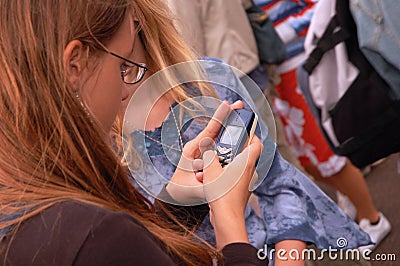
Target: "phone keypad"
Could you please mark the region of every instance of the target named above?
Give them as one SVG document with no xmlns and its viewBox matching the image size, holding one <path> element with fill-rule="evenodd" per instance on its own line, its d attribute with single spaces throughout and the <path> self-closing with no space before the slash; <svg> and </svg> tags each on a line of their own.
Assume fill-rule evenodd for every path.
<svg viewBox="0 0 400 266">
<path fill-rule="evenodd" d="M 226 166 L 228 164 L 232 161 L 232 148 L 223 147 L 221 146 L 217 146 L 217 152 L 219 160 L 220 163 L 222 167 Z"/>
</svg>

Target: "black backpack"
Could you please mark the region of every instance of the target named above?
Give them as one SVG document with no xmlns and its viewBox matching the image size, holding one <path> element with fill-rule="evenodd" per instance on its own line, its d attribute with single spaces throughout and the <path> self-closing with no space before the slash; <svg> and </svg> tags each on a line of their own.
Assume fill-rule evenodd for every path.
<svg viewBox="0 0 400 266">
<path fill-rule="evenodd" d="M 368 61 L 360 49 L 357 37 L 357 30 L 356 25 L 349 9 L 349 0 L 336 0 L 336 14 L 331 20 L 323 35 L 316 43 L 316 47 L 310 54 L 303 67 L 299 69 L 298 74 L 299 84 L 310 107 L 318 121 L 321 129 L 333 151 L 337 154 L 348 157 L 354 165 L 360 168 L 370 164 L 393 153 L 400 151 L 400 102 L 390 97 L 390 87 L 380 76 Z M 335 145 L 322 125 L 321 120 L 321 111 L 314 103 L 309 86 L 308 78 L 318 66 L 325 53 L 343 41 L 345 45 L 348 59 L 360 72 L 344 94 L 328 112 L 330 117 L 336 139 L 340 143 Z"/>
</svg>

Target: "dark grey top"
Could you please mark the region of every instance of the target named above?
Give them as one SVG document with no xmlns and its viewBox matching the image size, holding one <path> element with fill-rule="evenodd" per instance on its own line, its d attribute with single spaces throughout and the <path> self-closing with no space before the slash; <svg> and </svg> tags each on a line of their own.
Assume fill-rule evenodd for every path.
<svg viewBox="0 0 400 266">
<path fill-rule="evenodd" d="M 107 210 L 96 206 L 73 201 L 66 201 L 49 208 L 22 223 L 14 236 L 10 230 L 4 238 L 0 246 L 0 265 L 58 265 L 174 265 L 181 264 L 179 260 L 173 257 L 165 250 L 165 246 L 141 224 L 131 216 L 124 213 Z M 224 265 L 258 265 L 263 262 L 257 259 L 257 250 L 249 244 L 241 243 L 234 243 L 224 247 L 222 251 L 225 258 Z M 201 208 L 200 213 L 208 209 Z"/>
</svg>

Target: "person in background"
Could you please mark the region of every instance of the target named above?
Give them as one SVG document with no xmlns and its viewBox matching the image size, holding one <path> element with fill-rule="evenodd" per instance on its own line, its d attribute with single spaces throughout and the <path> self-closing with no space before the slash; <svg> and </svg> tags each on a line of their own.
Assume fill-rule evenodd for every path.
<svg viewBox="0 0 400 266">
<path fill-rule="evenodd" d="M 242 78 L 246 75 L 255 81 L 260 90 L 264 93 L 269 103 L 275 93 L 271 83 L 275 84 L 279 83 L 270 77 L 274 74 L 268 72 L 267 68 L 273 73 L 274 66 L 269 66 L 261 65 L 257 53 L 257 47 L 255 39 L 246 15 L 243 10 L 247 8 L 252 4 L 251 0 L 230 1 L 231 8 L 227 8 L 227 2 L 223 1 L 217 1 L 211 4 L 206 1 L 194 1 L 168 0 L 169 5 L 177 16 L 176 23 L 179 30 L 182 36 L 198 55 L 223 59 L 228 64 L 240 70 L 242 75 L 238 78 Z M 261 112 L 262 118 L 267 125 L 270 121 L 274 121 L 276 125 L 276 141 L 280 152 L 285 159 L 305 174 L 308 174 L 303 168 L 297 158 L 292 152 L 285 138 L 280 117 L 273 114 L 273 118 L 269 116 L 269 112 Z M 250 95 L 255 102 L 258 109 L 262 109 L 265 102 L 260 99 L 264 97 L 253 90 L 249 90 Z M 213 20 L 201 18 L 205 16 L 211 16 L 215 15 Z"/>
<path fill-rule="evenodd" d="M 174 226 L 162 217 L 170 215 L 160 202 L 152 204 L 131 185 L 124 168 L 110 143 L 110 131 L 122 103 L 128 99 L 130 89 L 134 89 L 148 74 L 160 70 L 161 66 L 194 58 L 181 40 L 170 21 L 162 2 L 157 0 L 79 1 L 60 0 L 55 1 L 1 0 L 0 65 L 0 192 L 0 260 L 3 265 L 129 265 L 133 263 L 143 265 L 212 265 L 215 257 L 225 265 L 260 265 L 256 249 L 249 244 L 244 221 L 244 210 L 249 195 L 248 186 L 254 171 L 254 166 L 263 146 L 256 136 L 250 144 L 249 160 L 237 185 L 222 197 L 206 205 L 205 214 L 210 210 L 213 215 L 212 223 L 217 233 L 217 249 L 202 243 L 184 226 Z M 213 119 L 194 141 L 184 149 L 186 155 L 194 159 L 200 141 L 206 137 L 214 139 L 222 126 Z M 202 182 L 211 182 L 224 171 L 214 156 L 212 167 L 204 169 Z M 177 171 L 173 178 L 176 183 L 183 178 L 196 178 L 193 171 Z M 146 56 L 133 48 L 140 37 L 146 44 Z M 230 109 L 228 104 L 221 105 L 225 117 Z M 137 57 L 146 58 L 146 63 L 133 61 Z"/>
<path fill-rule="evenodd" d="M 376 209 L 361 172 L 347 159 L 334 154 L 324 138 L 306 102 L 298 85 L 296 73 L 297 69 L 305 61 L 304 44 L 305 36 L 314 11 L 315 6 L 318 1 L 312 0 L 302 0 L 298 1 L 286 0 L 281 1 L 273 0 L 254 0 L 254 2 L 265 10 L 273 21 L 277 32 L 286 45 L 288 57 L 278 68 L 282 82 L 276 88 L 278 95 L 274 102 L 274 110 L 281 118 L 284 124 L 287 139 L 294 153 L 299 159 L 303 167 L 317 180 L 329 185 L 338 191 L 339 204 L 347 214 L 358 221 L 376 244 L 368 247 L 374 249 L 391 230 L 391 225 L 385 216 Z"/>
</svg>

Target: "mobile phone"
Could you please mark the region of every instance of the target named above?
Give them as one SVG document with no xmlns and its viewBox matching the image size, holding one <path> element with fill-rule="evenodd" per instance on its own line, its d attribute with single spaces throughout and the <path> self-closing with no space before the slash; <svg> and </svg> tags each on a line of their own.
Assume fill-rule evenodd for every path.
<svg viewBox="0 0 400 266">
<path fill-rule="evenodd" d="M 254 112 L 243 109 L 237 110 L 232 110 L 230 114 L 223 124 L 223 127 L 219 133 L 218 137 L 217 137 L 215 149 L 218 155 L 220 163 L 223 167 L 230 163 L 237 154 L 241 152 L 247 140 L 250 141 L 254 134 L 255 129 L 257 125 L 258 119 L 257 115 Z"/>
</svg>

